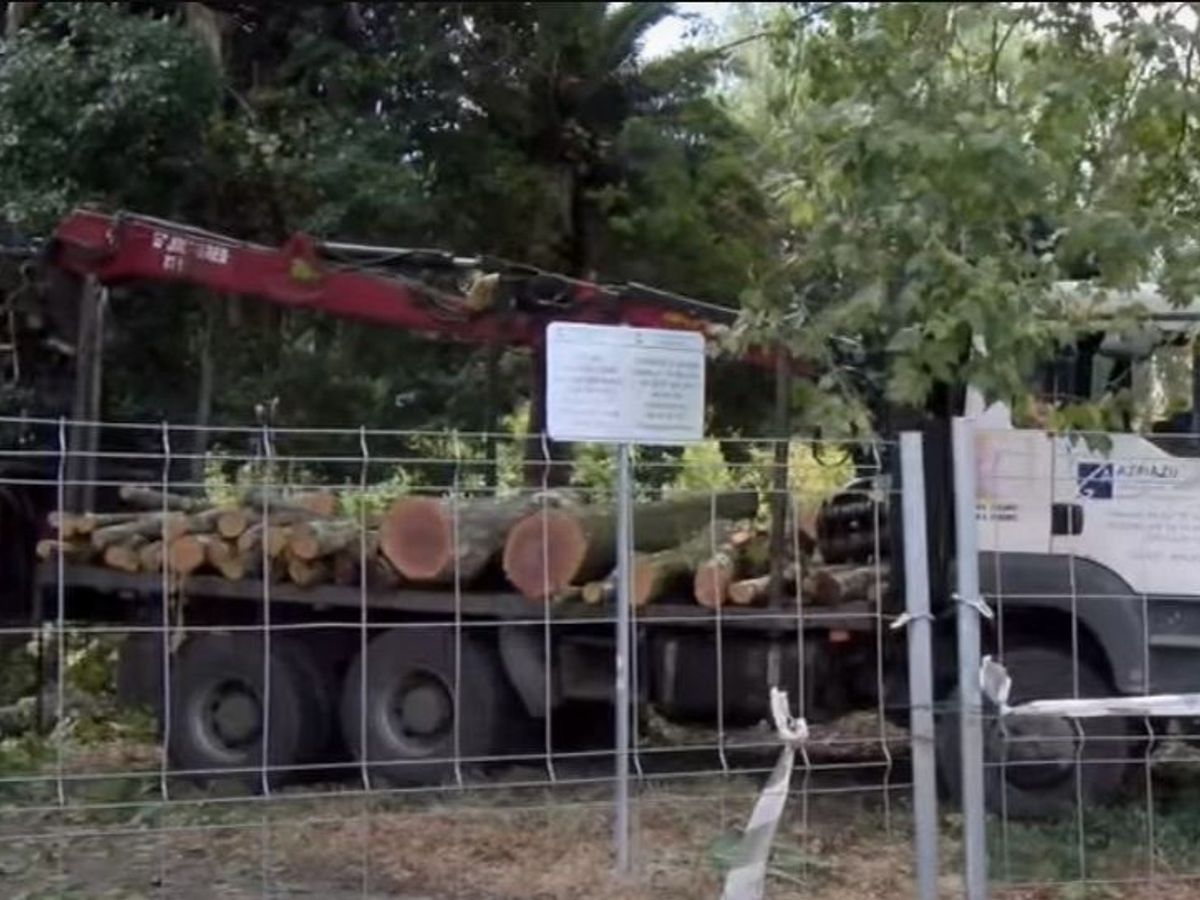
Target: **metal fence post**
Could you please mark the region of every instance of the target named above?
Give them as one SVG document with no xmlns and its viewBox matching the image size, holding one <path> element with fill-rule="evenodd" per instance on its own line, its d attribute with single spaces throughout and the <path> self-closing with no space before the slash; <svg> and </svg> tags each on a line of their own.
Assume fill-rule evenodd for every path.
<svg viewBox="0 0 1200 900">
<path fill-rule="evenodd" d="M 617 447 L 617 509 L 617 597 L 615 668 L 616 677 L 615 694 L 616 768 L 614 836 L 617 873 L 627 874 L 630 866 L 629 829 L 630 659 L 630 626 L 632 549 L 632 486 L 629 444 L 622 442 Z"/>
<path fill-rule="evenodd" d="M 922 434 L 908 431 L 900 436 L 906 617 L 908 624 L 908 656 L 910 723 L 912 754 L 915 860 L 918 898 L 922 900 L 938 900 L 937 791 L 933 709 L 932 632 L 927 548 L 924 464 Z"/>
<path fill-rule="evenodd" d="M 976 515 L 976 483 L 973 422 L 959 416 L 952 424 L 956 535 L 958 688 L 960 697 L 960 722 L 966 893 L 968 900 L 985 900 L 987 891 L 987 866 L 985 836 L 986 821 L 981 692 L 979 680 L 980 664 L 980 595 Z"/>
</svg>

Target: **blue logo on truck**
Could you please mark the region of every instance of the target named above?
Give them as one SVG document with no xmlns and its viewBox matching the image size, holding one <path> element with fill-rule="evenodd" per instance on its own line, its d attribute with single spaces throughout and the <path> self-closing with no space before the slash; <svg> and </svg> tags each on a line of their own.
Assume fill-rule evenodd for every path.
<svg viewBox="0 0 1200 900">
<path fill-rule="evenodd" d="M 1080 497 L 1098 500 L 1109 500 L 1113 498 L 1114 465 L 1110 462 L 1102 463 L 1082 462 L 1077 465 L 1077 486 Z"/>
</svg>

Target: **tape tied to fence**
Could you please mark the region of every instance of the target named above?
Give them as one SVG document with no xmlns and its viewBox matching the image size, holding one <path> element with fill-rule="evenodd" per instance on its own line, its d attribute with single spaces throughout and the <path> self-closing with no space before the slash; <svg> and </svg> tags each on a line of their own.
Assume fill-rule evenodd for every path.
<svg viewBox="0 0 1200 900">
<path fill-rule="evenodd" d="M 1141 717 L 1179 717 L 1200 716 L 1200 693 L 1118 696 L 1094 698 L 1072 698 L 1036 700 L 1010 705 L 1012 680 L 1004 666 L 988 656 L 983 659 L 980 670 L 980 684 L 982 692 L 997 709 L 1000 716 L 1032 716 L 1066 718 Z"/>
<path fill-rule="evenodd" d="M 742 838 L 736 850 L 734 862 L 726 878 L 721 900 L 760 900 L 764 896 L 768 862 L 772 843 L 788 797 L 796 748 L 807 740 L 809 733 L 806 720 L 791 717 L 787 693 L 772 686 L 770 693 L 770 706 L 777 734 L 783 745 L 776 764 L 756 803 Z"/>
</svg>

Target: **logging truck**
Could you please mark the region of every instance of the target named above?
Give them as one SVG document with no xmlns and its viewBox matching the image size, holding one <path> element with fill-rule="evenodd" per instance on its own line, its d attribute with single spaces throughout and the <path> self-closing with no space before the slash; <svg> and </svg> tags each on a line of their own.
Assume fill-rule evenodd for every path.
<svg viewBox="0 0 1200 900">
<path fill-rule="evenodd" d="M 104 448 L 90 375 L 99 369 L 95 293 L 133 279 L 180 282 L 467 341 L 538 345 L 547 321 L 566 320 L 694 329 L 716 339 L 732 313 L 637 286 L 599 286 L 474 258 L 293 239 L 281 248 L 260 247 L 158 220 L 84 212 L 69 216 L 40 254 L 79 291 L 69 423 L 10 419 L 0 489 L 5 576 L 0 609 L 9 625 L 62 620 L 127 624 L 117 675 L 123 695 L 157 709 L 174 771 L 205 777 L 233 772 L 257 787 L 262 770 L 281 781 L 322 763 L 353 760 L 383 782 L 423 783 L 461 774 L 462 767 L 526 758 L 539 725 L 572 708 L 613 701 L 614 511 L 543 479 L 543 488 L 506 497 L 404 496 L 379 515 L 349 514 L 324 492 L 290 492 L 270 486 L 221 502 L 161 489 L 161 472 L 96 470 Z M 635 513 L 636 699 L 669 719 L 748 727 L 765 717 L 769 685 L 801 685 L 804 714 L 813 722 L 858 709 L 882 709 L 906 723 L 904 640 L 880 629 L 903 610 L 902 531 L 890 509 L 899 486 L 896 460 L 886 455 L 882 467 L 827 503 L 812 528 L 763 516 L 756 493 L 665 497 L 640 505 Z M 1011 425 L 1003 409 L 980 407 L 980 561 L 984 593 L 1003 608 L 987 639 L 1013 673 L 1018 700 L 1057 695 L 1069 684 L 1081 694 L 1194 688 L 1200 625 L 1187 606 L 1200 577 L 1187 553 L 1164 543 L 1152 560 L 1142 544 L 1163 539 L 1150 525 L 1170 498 L 1141 489 L 1148 478 L 1184 497 L 1200 481 L 1195 438 L 1127 437 L 1103 451 Z M 1040 725 L 1015 749 L 1021 765 L 990 770 L 990 797 L 1005 788 L 1010 815 L 1042 815 L 1115 792 L 1147 736 L 1114 719 L 1086 721 L 1083 742 L 1074 728 Z M 948 420 L 909 422 L 924 433 L 937 700 L 950 706 L 955 686 Z M 1153 348 L 1124 346 L 1099 329 L 1043 372 L 1046 394 L 1095 396 L 1140 377 Z M 955 725 L 950 717 L 939 730 L 941 778 L 952 793 L 959 783 Z M 1150 313 L 1168 337 L 1181 317 L 1152 297 Z M 1012 760 L 1014 750 L 993 733 L 988 753 Z M 786 526 L 793 539 L 781 543 L 763 531 Z M 1084 767 L 1072 761 L 1110 754 Z"/>
</svg>

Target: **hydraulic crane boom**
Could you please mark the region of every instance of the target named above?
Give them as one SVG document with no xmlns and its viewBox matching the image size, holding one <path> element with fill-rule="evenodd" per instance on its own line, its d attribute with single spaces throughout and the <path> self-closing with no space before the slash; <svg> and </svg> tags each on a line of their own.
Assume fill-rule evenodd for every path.
<svg viewBox="0 0 1200 900">
<path fill-rule="evenodd" d="M 548 321 L 571 321 L 699 331 L 712 341 L 726 331 L 736 318 L 734 310 L 634 285 L 598 285 L 486 258 L 464 259 L 442 252 L 321 243 L 299 233 L 277 248 L 253 244 L 176 223 L 133 215 L 109 215 L 79 209 L 65 218 L 56 229 L 50 249 L 50 262 L 78 275 L 90 275 L 106 285 L 141 280 L 188 283 L 220 293 L 246 295 L 293 308 L 304 308 L 433 336 L 472 343 L 536 346 Z"/>
</svg>

